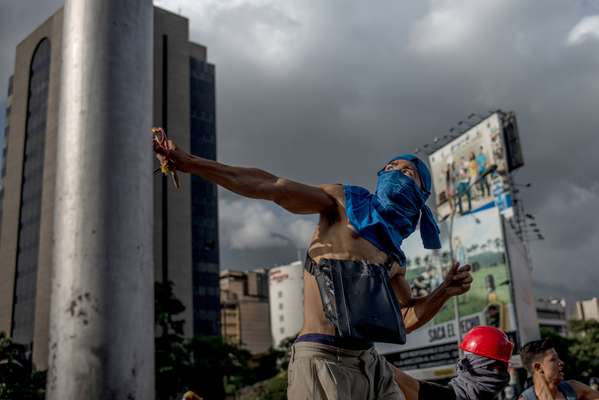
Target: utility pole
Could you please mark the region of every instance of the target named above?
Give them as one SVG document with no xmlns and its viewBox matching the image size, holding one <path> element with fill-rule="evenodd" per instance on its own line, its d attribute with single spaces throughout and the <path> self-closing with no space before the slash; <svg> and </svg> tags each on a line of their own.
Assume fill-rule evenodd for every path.
<svg viewBox="0 0 599 400">
<path fill-rule="evenodd" d="M 152 223 L 153 216 L 151 126 L 152 118 L 153 6 L 151 0 L 66 0 L 64 10 L 61 81 L 57 151 L 56 194 L 49 365 L 47 396 L 49 400 L 81 399 L 100 400 L 108 399 L 123 400 L 154 399 L 154 353 Z"/>
</svg>

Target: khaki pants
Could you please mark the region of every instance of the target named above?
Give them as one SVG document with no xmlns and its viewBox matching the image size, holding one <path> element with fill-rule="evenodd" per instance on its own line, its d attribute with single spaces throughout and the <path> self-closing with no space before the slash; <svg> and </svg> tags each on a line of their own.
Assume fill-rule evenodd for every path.
<svg viewBox="0 0 599 400">
<path fill-rule="evenodd" d="M 292 345 L 288 374 L 288 400 L 335 400 L 339 399 L 356 400 L 372 400 L 376 399 L 395 400 L 406 400 L 394 378 L 394 367 L 372 348 L 365 350 L 348 350 L 318 343 L 306 342 L 300 342 Z"/>
</svg>

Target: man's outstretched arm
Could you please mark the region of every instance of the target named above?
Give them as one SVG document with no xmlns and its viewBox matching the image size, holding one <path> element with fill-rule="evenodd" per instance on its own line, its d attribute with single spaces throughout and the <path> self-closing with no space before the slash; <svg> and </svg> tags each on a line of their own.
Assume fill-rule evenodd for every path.
<svg viewBox="0 0 599 400">
<path fill-rule="evenodd" d="M 473 280 L 470 271 L 470 265 L 464 265 L 458 272 L 459 263 L 455 263 L 445 278 L 444 282 L 440 286 L 427 296 L 415 298 L 412 297 L 409 285 L 405 277 L 405 268 L 390 281 L 402 308 L 402 313 L 407 332 L 410 332 L 425 324 L 435 316 L 446 302 L 453 296 L 462 294 L 468 291 Z"/>
<path fill-rule="evenodd" d="M 158 159 L 163 162 L 167 159 L 171 161 L 177 170 L 199 176 L 231 191 L 246 197 L 273 201 L 290 212 L 303 214 L 308 213 L 327 213 L 335 209 L 336 205 L 335 199 L 319 187 L 307 185 L 273 175 L 265 171 L 255 168 L 236 167 L 224 164 L 211 160 L 192 155 L 178 148 L 174 142 L 167 140 L 168 151 L 155 145 L 154 150 L 157 154 Z"/>
<path fill-rule="evenodd" d="M 446 386 L 424 381 L 420 381 L 403 372 L 399 368 L 395 368 L 395 379 L 404 394 L 406 400 L 418 400 L 423 399 L 427 400 L 432 399 L 455 400 L 456 398 L 455 392 L 451 386 Z"/>
</svg>

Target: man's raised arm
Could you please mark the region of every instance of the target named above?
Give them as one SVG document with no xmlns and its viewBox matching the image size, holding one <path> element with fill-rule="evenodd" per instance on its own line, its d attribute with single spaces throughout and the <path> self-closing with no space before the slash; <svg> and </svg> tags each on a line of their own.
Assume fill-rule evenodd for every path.
<svg viewBox="0 0 599 400">
<path fill-rule="evenodd" d="M 303 214 L 312 213 L 328 213 L 336 207 L 335 199 L 319 187 L 307 185 L 273 175 L 265 171 L 255 168 L 248 168 L 231 166 L 207 159 L 192 155 L 178 148 L 174 142 L 168 139 L 167 150 L 154 144 L 154 150 L 157 154 L 158 159 L 163 163 L 168 159 L 178 171 L 185 172 L 199 176 L 231 191 L 246 197 L 273 201 L 290 212 Z"/>
<path fill-rule="evenodd" d="M 412 297 L 409 285 L 405 277 L 405 268 L 390 281 L 402 308 L 402 313 L 407 332 L 410 332 L 424 325 L 436 315 L 444 304 L 453 296 L 462 294 L 468 291 L 473 280 L 470 271 L 470 265 L 465 265 L 459 268 L 459 263 L 455 263 L 445 278 L 444 282 L 440 286 L 427 296 L 415 298 Z"/>
</svg>

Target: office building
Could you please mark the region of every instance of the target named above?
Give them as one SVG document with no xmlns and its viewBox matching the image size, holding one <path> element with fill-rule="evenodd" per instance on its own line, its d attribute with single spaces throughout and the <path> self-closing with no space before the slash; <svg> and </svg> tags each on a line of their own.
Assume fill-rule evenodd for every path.
<svg viewBox="0 0 599 400">
<path fill-rule="evenodd" d="M 221 334 L 225 340 L 248 350 L 253 354 L 265 353 L 272 345 L 270 326 L 267 277 L 267 270 L 257 270 L 248 272 L 232 271 L 222 271 L 220 275 L 221 305 Z"/>
<path fill-rule="evenodd" d="M 568 334 L 567 316 L 566 303 L 565 299 L 546 299 L 542 298 L 536 300 L 536 307 L 539 326 L 540 330 L 550 330 L 563 336 L 567 336 Z"/>
<path fill-rule="evenodd" d="M 578 301 L 576 303 L 576 318 L 582 320 L 592 320 L 599 321 L 599 299 L 596 297 L 588 300 Z"/>
<path fill-rule="evenodd" d="M 303 290 L 304 286 L 303 275 L 303 266 L 301 261 L 295 261 L 290 264 L 276 267 L 269 270 L 269 286 L 270 308 L 271 324 L 273 343 L 275 347 L 280 345 L 283 340 L 297 335 L 301 329 L 303 324 L 304 297 Z"/>
<path fill-rule="evenodd" d="M 60 9 L 17 45 L 13 77 L 9 81 L 4 157 L 2 172 L 0 243 L 0 330 L 8 333 L 17 342 L 32 346 L 34 366 L 39 369 L 47 369 L 50 291 L 50 279 L 52 271 L 52 242 L 54 209 L 59 206 L 54 198 L 58 104 L 60 100 L 62 17 L 64 12 Z M 195 177 L 181 175 L 181 190 L 175 191 L 167 177 L 156 176 L 154 188 L 154 248 L 155 280 L 173 280 L 175 293 L 185 306 L 185 335 L 217 335 L 219 331 L 219 265 L 217 211 L 217 194 L 215 186 Z M 154 125 L 165 127 L 170 137 L 182 147 L 205 157 L 216 159 L 215 93 L 214 66 L 207 62 L 207 47 L 190 42 L 188 19 L 155 7 L 154 20 L 154 74 L 153 117 Z M 140 138 L 147 138 L 146 144 L 150 152 L 151 133 L 140 132 Z M 105 173 L 117 173 L 107 165 Z"/>
</svg>

